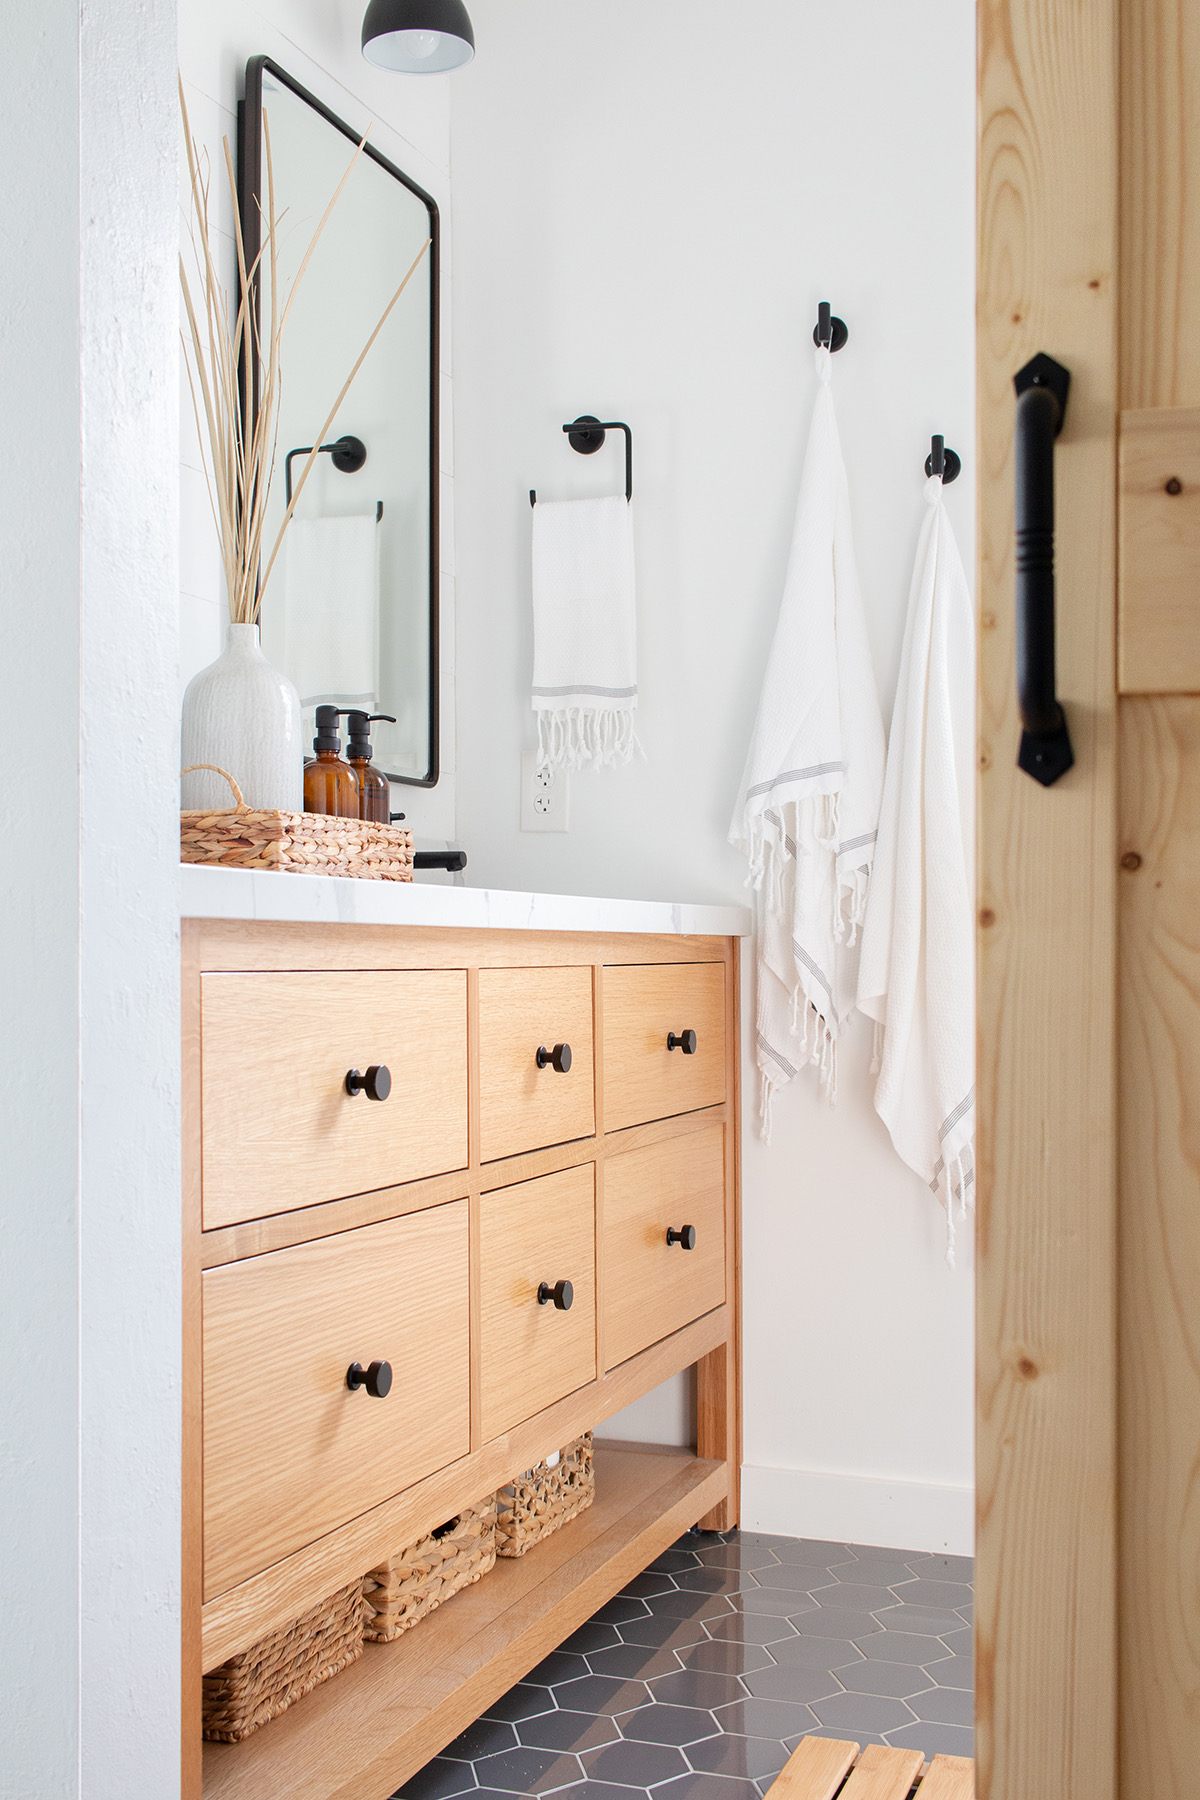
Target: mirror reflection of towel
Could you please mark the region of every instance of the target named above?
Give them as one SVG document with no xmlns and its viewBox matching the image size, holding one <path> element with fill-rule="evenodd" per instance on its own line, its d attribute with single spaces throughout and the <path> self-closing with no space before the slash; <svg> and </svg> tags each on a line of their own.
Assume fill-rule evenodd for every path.
<svg viewBox="0 0 1200 1800">
<path fill-rule="evenodd" d="M 377 702 L 379 623 L 379 529 L 374 513 L 364 516 L 292 519 L 287 531 L 284 591 L 284 666 L 306 707 L 319 703 L 374 709 Z"/>
</svg>

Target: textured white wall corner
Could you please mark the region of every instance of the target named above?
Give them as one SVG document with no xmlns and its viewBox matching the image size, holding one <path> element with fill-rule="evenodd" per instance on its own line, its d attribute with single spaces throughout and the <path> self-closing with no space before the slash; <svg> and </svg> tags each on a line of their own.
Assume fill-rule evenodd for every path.
<svg viewBox="0 0 1200 1800">
<path fill-rule="evenodd" d="M 359 39 L 363 8 L 321 0 L 179 0 L 179 58 L 194 132 L 219 164 L 223 135 L 236 153 L 236 112 L 249 56 L 268 54 L 341 117 L 354 124 L 372 124 L 372 142 L 436 199 L 441 217 L 442 377 L 441 684 L 442 777 L 432 790 L 396 784 L 392 798 L 425 847 L 456 840 L 456 737 L 453 416 L 451 335 L 452 253 L 449 122 L 451 76 L 398 76 L 374 68 L 362 58 Z M 219 654 L 224 626 L 224 588 L 191 408 L 183 383 L 180 608 L 180 693 L 192 675 Z"/>
<path fill-rule="evenodd" d="M 830 298 L 852 333 L 833 367 L 871 636 L 885 710 L 894 690 L 930 433 L 940 430 L 964 458 L 964 477 L 947 497 L 968 568 L 973 558 L 974 332 L 974 21 L 964 0 L 847 0 L 831 9 L 760 0 L 751 29 L 713 0 L 612 0 L 602 9 L 555 0 L 471 0 L 480 53 L 450 88 L 456 231 L 455 301 L 459 828 L 477 883 L 523 889 L 744 902 L 744 866 L 725 842 L 780 599 L 814 383 L 811 331 L 819 298 Z M 868 1033 L 843 1047 L 838 1106 L 830 1112 L 804 1074 L 776 1101 L 774 1146 L 755 1139 L 756 1071 L 744 1057 L 745 1443 L 752 1464 L 859 1470 L 878 1480 L 964 1488 L 972 1481 L 972 1286 L 970 1266 L 946 1270 L 940 1209 L 895 1156 L 871 1104 Z M 629 420 L 634 428 L 641 736 L 649 759 L 615 773 L 574 777 L 569 834 L 519 834 L 519 754 L 532 740 L 528 487 L 551 497 L 611 491 L 620 483 L 620 446 L 583 459 L 566 449 L 559 426 L 583 410 Z M 676 1436 L 682 1395 L 642 1403 L 630 1431 Z M 573 118 L 616 120 L 611 131 L 571 130 L 562 96 Z"/>
<path fill-rule="evenodd" d="M 0 523 L 0 587 L 6 692 L 38 780 L 5 788 L 6 858 L 0 893 L 5 1028 L 0 1046 L 5 1149 L 0 1297 L 0 1542 L 0 1690 L 5 1694 L 0 1793 L 48 1799 L 129 1800 L 132 1756 L 139 1791 L 170 1799 L 179 1775 L 179 1152 L 177 588 L 178 580 L 175 19 L 172 0 L 60 1 L 6 10 L 0 213 L 0 377 L 9 434 L 24 447 L 8 464 Z"/>
<path fill-rule="evenodd" d="M 964 1556 L 974 1555 L 974 1487 L 885 1480 L 869 1476 L 744 1465 L 742 1472 L 742 1525 L 744 1529 L 813 1539 Z"/>
</svg>

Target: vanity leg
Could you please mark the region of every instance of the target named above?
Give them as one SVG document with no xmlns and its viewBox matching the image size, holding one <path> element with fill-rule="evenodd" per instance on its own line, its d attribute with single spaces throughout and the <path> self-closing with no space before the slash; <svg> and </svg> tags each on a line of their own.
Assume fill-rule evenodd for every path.
<svg viewBox="0 0 1200 1800">
<path fill-rule="evenodd" d="M 737 1363 L 734 1344 L 728 1343 L 714 1349 L 697 1363 L 697 1454 L 701 1457 L 726 1461 L 729 1472 L 728 1496 L 699 1520 L 700 1527 L 705 1530 L 728 1530 L 738 1525 L 740 1514 L 740 1444 Z"/>
<path fill-rule="evenodd" d="M 699 1521 L 701 1528 L 709 1530 L 735 1529 L 740 1519 L 740 1471 L 742 1448 L 741 1382 L 740 1103 L 740 946 L 735 939 L 729 946 L 726 960 L 727 1086 L 729 1113 L 725 1137 L 726 1243 L 726 1299 L 729 1312 L 729 1335 L 725 1344 L 717 1347 L 697 1363 L 697 1455 L 726 1462 L 729 1472 L 728 1497 Z"/>
</svg>

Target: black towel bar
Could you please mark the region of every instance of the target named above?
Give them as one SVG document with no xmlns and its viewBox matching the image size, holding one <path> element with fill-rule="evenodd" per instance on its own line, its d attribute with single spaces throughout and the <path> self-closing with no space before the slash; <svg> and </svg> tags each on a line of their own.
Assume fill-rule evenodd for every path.
<svg viewBox="0 0 1200 1800">
<path fill-rule="evenodd" d="M 603 422 L 591 415 L 582 415 L 575 420 L 562 426 L 562 431 L 567 434 L 572 448 L 582 455 L 592 455 L 604 445 L 607 431 L 620 430 L 625 434 L 626 468 L 626 501 L 632 500 L 632 432 L 628 424 L 620 421 Z M 530 488 L 530 506 L 536 506 L 536 490 Z"/>
</svg>

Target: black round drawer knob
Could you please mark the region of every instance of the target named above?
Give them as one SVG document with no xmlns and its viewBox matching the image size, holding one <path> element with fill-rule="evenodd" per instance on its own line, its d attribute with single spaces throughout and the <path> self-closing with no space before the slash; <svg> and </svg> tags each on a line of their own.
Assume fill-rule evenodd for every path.
<svg viewBox="0 0 1200 1800">
<path fill-rule="evenodd" d="M 668 1245 L 679 1244 L 683 1250 L 689 1251 L 694 1250 L 696 1243 L 696 1231 L 694 1225 L 686 1224 L 680 1228 L 668 1228 L 666 1239 Z"/>
<path fill-rule="evenodd" d="M 570 1310 L 573 1303 L 573 1286 L 569 1280 L 560 1280 L 552 1285 L 545 1282 L 540 1283 L 537 1292 L 538 1305 L 553 1304 L 556 1309 L 564 1312 Z"/>
<path fill-rule="evenodd" d="M 379 1102 L 386 1101 L 391 1091 L 390 1070 L 384 1065 L 371 1065 L 363 1076 L 357 1069 L 352 1069 L 346 1074 L 345 1087 L 348 1094 L 354 1096 L 364 1091 L 368 1099 Z"/>
<path fill-rule="evenodd" d="M 370 1397 L 385 1398 L 391 1390 L 393 1375 L 390 1363 L 383 1361 L 374 1361 L 364 1370 L 361 1364 L 355 1360 L 349 1367 L 346 1377 L 346 1385 L 353 1392 L 364 1386 Z"/>
<path fill-rule="evenodd" d="M 551 1066 L 556 1072 L 565 1073 L 569 1072 L 572 1064 L 572 1055 L 570 1045 L 565 1043 L 555 1044 L 552 1050 L 547 1050 L 545 1046 L 539 1046 L 536 1055 L 537 1068 L 541 1069 Z"/>
<path fill-rule="evenodd" d="M 680 1033 L 669 1032 L 667 1042 L 667 1047 L 669 1051 L 681 1049 L 685 1055 L 695 1055 L 697 1047 L 697 1035 L 693 1029 L 687 1029 Z"/>
</svg>

